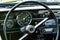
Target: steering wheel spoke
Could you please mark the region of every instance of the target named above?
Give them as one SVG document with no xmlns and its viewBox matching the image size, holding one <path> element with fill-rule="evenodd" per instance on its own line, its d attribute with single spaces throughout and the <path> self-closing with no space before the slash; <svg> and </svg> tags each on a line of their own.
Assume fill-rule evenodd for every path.
<svg viewBox="0 0 60 40">
<path fill-rule="evenodd" d="M 45 18 L 40 22 L 34 27 L 36 28 L 47 20 L 49 18 Z"/>
<path fill-rule="evenodd" d="M 27 32 L 26 34 L 25 34 L 18 40 L 21 40 L 28 36 Z"/>
</svg>

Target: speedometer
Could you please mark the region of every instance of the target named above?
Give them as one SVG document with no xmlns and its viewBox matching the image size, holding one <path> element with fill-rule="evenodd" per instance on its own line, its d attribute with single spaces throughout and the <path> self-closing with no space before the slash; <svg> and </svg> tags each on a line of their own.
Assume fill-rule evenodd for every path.
<svg viewBox="0 0 60 40">
<path fill-rule="evenodd" d="M 17 23 L 21 26 L 25 26 L 31 23 L 32 19 L 32 16 L 30 12 L 26 11 L 24 11 L 20 12 L 21 13 L 17 16 L 16 20 L 17 18 Z"/>
</svg>

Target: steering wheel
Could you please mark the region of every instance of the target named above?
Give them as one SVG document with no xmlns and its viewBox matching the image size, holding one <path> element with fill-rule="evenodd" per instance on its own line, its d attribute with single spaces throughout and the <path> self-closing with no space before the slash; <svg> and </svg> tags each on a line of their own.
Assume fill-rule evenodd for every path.
<svg viewBox="0 0 60 40">
<path fill-rule="evenodd" d="M 43 20 L 36 25 L 35 24 L 34 29 L 31 25 L 27 25 L 26 28 L 27 32 L 30 26 L 33 28 L 33 32 L 31 31 L 33 33 L 37 27 L 41 25 L 43 23 L 50 18 L 53 18 L 55 20 L 57 28 L 57 32 L 56 39 L 54 40 L 58 40 L 59 30 L 58 26 L 57 25 L 57 21 L 56 17 L 49 7 L 48 7 L 42 3 L 41 3 L 34 1 L 27 1 L 25 2 L 19 3 L 17 4 L 13 7 L 11 9 L 7 14 L 4 21 L 3 30 L 5 38 L 5 40 L 9 40 L 7 38 L 7 33 L 6 29 L 8 17 L 9 17 L 12 11 L 15 11 L 13 10 L 22 4 L 29 3 L 36 3 L 44 7 L 50 12 L 47 18 L 43 18 L 45 19 Z M 30 34 L 27 33 L 21 37 L 20 40 L 24 39 L 24 38 Z"/>
</svg>

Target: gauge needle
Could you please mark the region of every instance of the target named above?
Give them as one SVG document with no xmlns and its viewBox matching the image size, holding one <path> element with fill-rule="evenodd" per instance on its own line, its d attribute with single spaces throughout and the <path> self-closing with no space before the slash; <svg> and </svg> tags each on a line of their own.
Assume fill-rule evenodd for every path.
<svg viewBox="0 0 60 40">
<path fill-rule="evenodd" d="M 27 16 L 22 19 L 24 20 L 30 15 L 27 15 Z"/>
<path fill-rule="evenodd" d="M 44 20 L 43 20 L 36 25 L 35 28 L 35 29 L 44 22 L 49 18 L 44 18 Z M 27 32 L 26 34 L 22 36 L 19 40 L 20 40 L 24 39 L 27 35 L 28 36 Z"/>
</svg>

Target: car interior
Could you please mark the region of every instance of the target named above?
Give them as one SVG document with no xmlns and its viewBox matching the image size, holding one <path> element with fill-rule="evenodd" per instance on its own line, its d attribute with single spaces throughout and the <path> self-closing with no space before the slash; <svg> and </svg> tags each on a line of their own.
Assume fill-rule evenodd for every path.
<svg viewBox="0 0 60 40">
<path fill-rule="evenodd" d="M 16 1 L 18 0 L 11 0 L 7 1 L 9 0 L 3 0 L 5 1 L 1 1 L 0 4 L 0 40 L 60 40 L 60 1 L 58 0 L 59 1 L 55 0 L 22 0 L 24 1 L 20 0 Z"/>
</svg>

